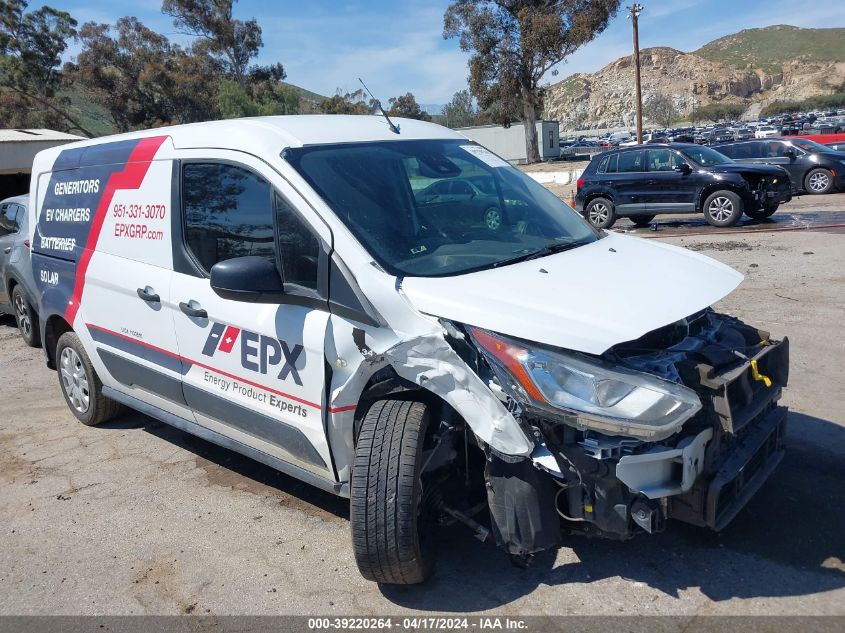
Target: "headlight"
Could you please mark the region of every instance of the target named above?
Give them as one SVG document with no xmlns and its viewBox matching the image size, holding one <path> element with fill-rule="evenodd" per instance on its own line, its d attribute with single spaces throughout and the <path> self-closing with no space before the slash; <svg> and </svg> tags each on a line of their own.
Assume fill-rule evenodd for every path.
<svg viewBox="0 0 845 633">
<path fill-rule="evenodd" d="M 497 334 L 475 328 L 469 328 L 471 336 L 488 361 L 509 394 L 529 406 L 575 419 L 567 421 L 580 428 L 596 430 L 606 434 L 631 436 L 655 441 L 666 438 L 676 432 L 682 424 L 701 409 L 700 399 L 692 389 L 647 374 L 610 366 L 584 356 L 532 347 Z"/>
</svg>

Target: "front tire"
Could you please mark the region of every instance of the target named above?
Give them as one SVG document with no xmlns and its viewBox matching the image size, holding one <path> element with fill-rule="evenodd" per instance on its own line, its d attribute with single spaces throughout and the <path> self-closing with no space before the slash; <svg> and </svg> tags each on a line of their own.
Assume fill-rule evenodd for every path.
<svg viewBox="0 0 845 633">
<path fill-rule="evenodd" d="M 17 327 L 22 337 L 26 344 L 32 347 L 40 347 L 40 337 L 38 319 L 37 313 L 28 301 L 26 296 L 20 285 L 16 285 L 12 292 L 12 299 Z"/>
<path fill-rule="evenodd" d="M 592 226 L 602 229 L 608 229 L 612 227 L 616 220 L 616 215 L 614 205 L 609 199 L 599 197 L 592 200 L 588 203 L 585 209 L 585 217 Z"/>
<path fill-rule="evenodd" d="M 833 187 L 833 178 L 831 172 L 822 168 L 816 168 L 807 173 L 804 180 L 804 187 L 807 192 L 811 194 L 818 195 L 829 193 Z"/>
<path fill-rule="evenodd" d="M 67 332 L 58 339 L 55 356 L 60 387 L 69 409 L 79 421 L 88 426 L 95 426 L 112 419 L 123 411 L 123 406 L 102 394 L 102 383 L 96 373 L 90 360 L 77 335 L 73 332 Z"/>
<path fill-rule="evenodd" d="M 744 205 L 742 200 L 739 195 L 731 191 L 717 191 L 706 198 L 704 205 L 704 215 L 707 222 L 712 225 L 718 227 L 729 227 L 738 223 L 744 211 Z"/>
<path fill-rule="evenodd" d="M 423 582 L 430 574 L 434 561 L 432 509 L 424 506 L 421 474 L 423 446 L 429 420 L 429 408 L 421 402 L 397 400 L 383 400 L 373 404 L 362 421 L 357 441 L 351 481 L 350 521 L 355 559 L 360 572 L 366 579 L 381 583 L 398 584 L 414 584 Z"/>
</svg>

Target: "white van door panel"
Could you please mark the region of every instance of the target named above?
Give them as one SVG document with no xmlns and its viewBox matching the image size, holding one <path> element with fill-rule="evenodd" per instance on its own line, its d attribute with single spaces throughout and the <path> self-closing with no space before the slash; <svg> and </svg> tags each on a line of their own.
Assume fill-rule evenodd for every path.
<svg viewBox="0 0 845 633">
<path fill-rule="evenodd" d="M 176 273 L 172 288 L 173 303 L 184 303 L 206 312 L 207 317 L 190 316 L 176 309 L 175 318 L 180 354 L 186 366 L 182 388 L 187 402 L 193 409 L 197 423 L 298 466 L 334 479 L 323 419 L 325 372 L 324 350 L 328 313 L 300 306 L 251 304 L 222 299 L 211 290 L 209 280 Z"/>
<path fill-rule="evenodd" d="M 171 293 L 179 352 L 184 364 L 183 392 L 198 424 L 330 480 L 336 480 L 325 428 L 325 343 L 329 313 L 314 308 L 288 304 L 277 305 L 247 303 L 221 298 L 212 289 L 207 275 L 175 271 Z M 229 227 L 259 226 L 267 219 L 260 213 L 262 196 L 244 193 L 249 209 L 242 220 L 230 220 L 225 215 L 233 208 L 241 209 L 240 193 L 256 185 L 246 178 L 227 180 L 227 187 L 217 196 L 214 191 L 202 191 L 198 199 L 186 193 L 189 187 L 201 190 L 197 183 L 207 181 L 195 178 L 182 183 L 183 205 L 194 205 L 191 213 L 209 216 L 209 233 L 198 236 L 196 231 L 185 235 L 185 252 L 206 274 L 214 261 L 244 255 L 272 256 L 273 231 L 252 229 L 251 239 L 242 242 L 226 237 Z M 219 164 L 247 170 L 262 180 L 307 216 L 320 238 L 331 244 L 331 232 L 278 173 L 256 157 L 238 152 L 215 150 L 181 150 L 182 174 L 192 164 Z M 272 211 L 272 194 L 267 201 Z M 180 209 L 185 223 L 186 209 Z"/>
</svg>

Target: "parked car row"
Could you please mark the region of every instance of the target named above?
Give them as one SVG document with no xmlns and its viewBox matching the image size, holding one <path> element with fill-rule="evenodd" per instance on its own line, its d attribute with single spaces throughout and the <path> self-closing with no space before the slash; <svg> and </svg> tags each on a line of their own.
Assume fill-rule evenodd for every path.
<svg viewBox="0 0 845 633">
<path fill-rule="evenodd" d="M 39 326 L 36 305 L 35 286 L 30 261 L 30 243 L 27 238 L 29 195 L 9 198 L 0 202 L 0 283 L 0 313 L 13 314 L 22 337 L 27 344 L 36 347 L 40 345 Z"/>
<path fill-rule="evenodd" d="M 734 226 L 744 214 L 756 219 L 766 219 L 776 212 L 780 204 L 791 200 L 792 190 L 789 175 L 781 166 L 762 164 L 740 164 L 714 149 L 693 144 L 674 143 L 669 145 L 647 145 L 615 149 L 596 156 L 590 163 L 577 183 L 575 207 L 594 227 L 609 229 L 619 217 L 629 217 L 637 226 L 646 226 L 657 214 L 678 214 L 703 213 L 707 222 L 716 227 Z"/>
</svg>

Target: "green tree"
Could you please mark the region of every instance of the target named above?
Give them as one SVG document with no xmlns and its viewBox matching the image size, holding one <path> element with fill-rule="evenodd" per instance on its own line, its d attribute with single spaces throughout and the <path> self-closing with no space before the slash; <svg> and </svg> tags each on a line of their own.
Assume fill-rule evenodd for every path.
<svg viewBox="0 0 845 633">
<path fill-rule="evenodd" d="M 202 52 L 188 51 L 170 42 L 166 37 L 151 30 L 134 17 L 123 17 L 118 20 L 114 28 L 107 24 L 86 23 L 78 32 L 83 46 L 75 63 L 65 65 L 66 74 L 89 91 L 93 100 L 109 112 L 117 130 L 122 131 L 216 118 L 216 77 L 220 70 L 219 64 Z"/>
<path fill-rule="evenodd" d="M 197 46 L 222 62 L 225 69 L 241 86 L 245 85 L 249 63 L 263 45 L 261 28 L 255 19 L 243 21 L 233 17 L 233 7 L 235 0 L 163 0 L 162 12 L 172 17 L 176 26 L 185 34 L 199 38 Z"/>
<path fill-rule="evenodd" d="M 745 110 L 744 106 L 740 104 L 724 103 L 711 103 L 697 108 L 689 115 L 692 122 L 711 121 L 717 122 L 722 121 L 736 120 L 742 115 Z"/>
<path fill-rule="evenodd" d="M 61 56 L 67 50 L 68 41 L 75 38 L 77 23 L 68 13 L 44 6 L 34 11 L 27 12 L 28 3 L 24 0 L 3 0 L 0 4 L 0 87 L 5 93 L 0 104 L 0 113 L 7 127 L 14 120 L 19 125 L 29 127 L 59 127 L 69 131 L 79 131 L 87 135 L 92 136 L 68 111 L 68 101 L 58 95 L 63 83 L 61 68 Z"/>
<path fill-rule="evenodd" d="M 473 100 L 472 96 L 468 90 L 462 90 L 455 93 L 451 101 L 443 107 L 443 117 L 447 126 L 451 128 L 456 128 L 472 126 L 478 123 L 479 114 Z"/>
<path fill-rule="evenodd" d="M 605 29 L 618 10 L 620 0 L 453 0 L 444 13 L 444 38 L 460 37 L 460 48 L 470 53 L 470 89 L 482 108 L 504 123 L 518 110 L 525 124 L 527 159 L 529 163 L 540 161 L 536 124 L 543 100 L 542 80 L 548 71 L 556 75 L 555 66 Z"/>
<path fill-rule="evenodd" d="M 413 93 L 408 92 L 404 95 L 388 98 L 389 108 L 387 112 L 389 116 L 401 117 L 421 120 L 426 121 L 431 121 L 431 116 L 420 108 Z"/>
<path fill-rule="evenodd" d="M 244 87 L 232 80 L 225 79 L 220 82 L 219 97 L 219 106 L 221 117 L 228 118 L 297 114 L 300 110 L 299 95 L 295 89 L 282 83 L 284 72 L 278 73 L 282 66 L 278 64 L 272 67 L 255 67 L 250 70 L 249 81 Z"/>
<path fill-rule="evenodd" d="M 339 88 L 335 95 L 324 100 L 320 103 L 321 112 L 325 114 L 355 114 L 359 115 L 372 113 L 375 107 L 375 101 L 368 98 L 364 90 L 360 89 L 353 92 L 343 93 Z"/>
<path fill-rule="evenodd" d="M 668 128 L 679 118 L 680 114 L 672 99 L 664 95 L 655 94 L 650 97 L 643 106 L 643 113 L 648 120 L 658 123 L 664 128 Z"/>
</svg>

